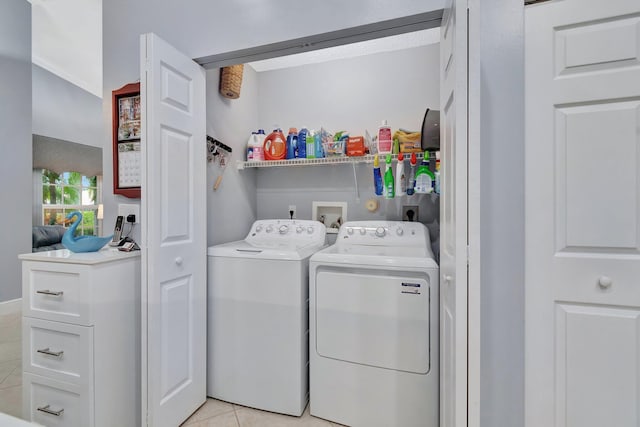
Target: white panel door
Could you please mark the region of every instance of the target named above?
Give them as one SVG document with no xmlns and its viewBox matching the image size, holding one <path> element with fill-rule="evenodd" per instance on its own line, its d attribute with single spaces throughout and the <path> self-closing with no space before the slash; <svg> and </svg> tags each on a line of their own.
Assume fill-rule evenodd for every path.
<svg viewBox="0 0 640 427">
<path fill-rule="evenodd" d="M 525 417 L 527 427 L 549 426 L 562 427 L 640 426 L 640 65 L 640 2 L 636 0 L 565 0 L 528 6 L 525 13 L 526 127 L 525 159 L 526 241 Z"/>
<path fill-rule="evenodd" d="M 467 118 L 468 91 L 467 44 L 468 23 L 467 18 L 467 1 L 449 0 L 445 8 L 441 27 L 440 48 L 440 84 L 442 184 L 441 209 L 440 296 L 440 358 L 440 425 L 444 427 L 467 426 L 467 294 L 468 275 L 467 266 L 467 143 L 468 139 Z"/>
<path fill-rule="evenodd" d="M 141 83 L 143 131 L 142 135 L 143 169 L 142 204 L 143 244 L 143 317 L 142 322 L 143 424 L 155 426 L 177 426 L 206 401 L 206 137 L 205 72 L 200 66 L 153 34 L 141 36 Z M 145 405 L 147 417 L 144 421 Z"/>
</svg>

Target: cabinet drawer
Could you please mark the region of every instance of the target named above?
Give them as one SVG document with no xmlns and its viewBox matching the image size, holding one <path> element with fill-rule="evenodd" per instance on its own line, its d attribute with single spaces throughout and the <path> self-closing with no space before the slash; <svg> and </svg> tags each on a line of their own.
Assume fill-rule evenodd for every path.
<svg viewBox="0 0 640 427">
<path fill-rule="evenodd" d="M 93 426 L 93 409 L 92 400 L 89 395 L 88 388 L 58 381 L 25 372 L 23 376 L 23 414 L 28 421 L 32 421 L 50 427 L 88 427 Z"/>
<path fill-rule="evenodd" d="M 27 316 L 88 326 L 92 325 L 90 272 L 87 266 L 46 262 L 34 262 L 24 261 L 23 266 L 23 315 Z"/>
<path fill-rule="evenodd" d="M 23 370 L 55 379 L 80 385 L 88 385 L 93 377 L 93 327 L 80 326 L 58 322 L 23 317 Z"/>
</svg>

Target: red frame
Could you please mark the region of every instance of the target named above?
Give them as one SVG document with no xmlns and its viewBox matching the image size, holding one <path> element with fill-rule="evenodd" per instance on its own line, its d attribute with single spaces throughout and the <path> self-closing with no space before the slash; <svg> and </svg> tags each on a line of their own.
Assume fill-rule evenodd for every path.
<svg viewBox="0 0 640 427">
<path fill-rule="evenodd" d="M 141 187 L 119 188 L 118 163 L 119 165 L 118 148 L 118 124 L 119 119 L 118 102 L 119 98 L 134 96 L 140 94 L 140 82 L 128 84 L 119 89 L 112 91 L 112 142 L 113 157 L 112 161 L 113 167 L 113 193 L 130 198 L 141 198 Z"/>
</svg>

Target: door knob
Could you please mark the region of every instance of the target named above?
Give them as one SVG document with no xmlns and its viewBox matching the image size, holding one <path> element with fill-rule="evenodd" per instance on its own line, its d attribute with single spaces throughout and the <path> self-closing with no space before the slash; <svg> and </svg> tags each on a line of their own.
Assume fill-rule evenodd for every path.
<svg viewBox="0 0 640 427">
<path fill-rule="evenodd" d="M 598 281 L 599 286 L 603 289 L 605 289 L 609 288 L 612 284 L 613 283 L 611 278 L 607 276 L 601 276 Z"/>
<path fill-rule="evenodd" d="M 181 266 L 183 262 L 183 258 L 181 257 L 177 257 L 175 260 L 176 265 Z"/>
<path fill-rule="evenodd" d="M 453 279 L 451 275 L 445 275 L 444 278 L 444 282 L 448 284 L 451 283 L 452 279 Z"/>
</svg>

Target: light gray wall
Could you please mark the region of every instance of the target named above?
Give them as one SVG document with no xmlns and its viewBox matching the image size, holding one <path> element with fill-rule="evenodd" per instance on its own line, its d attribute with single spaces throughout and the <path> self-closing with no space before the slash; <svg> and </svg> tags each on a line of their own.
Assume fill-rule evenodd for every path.
<svg viewBox="0 0 640 427">
<path fill-rule="evenodd" d="M 481 53 L 481 247 L 481 425 L 485 427 L 511 427 L 524 425 L 524 77 L 523 4 L 522 0 L 482 0 L 480 5 L 481 19 L 480 49 Z"/>
<path fill-rule="evenodd" d="M 317 129 L 322 125 L 330 131 L 347 130 L 354 135 L 363 135 L 366 129 L 374 136 L 382 119 L 387 119 L 393 129 L 400 127 L 419 130 L 427 107 L 439 109 L 439 45 L 426 46 L 341 60 L 258 73 L 260 100 L 259 123 L 269 131 L 273 124 L 279 124 L 285 133 L 290 126 L 299 128 L 303 125 Z M 419 205 L 420 223 L 433 224 L 439 216 L 438 198 L 430 195 L 417 195 L 387 200 L 379 198 L 379 210 L 371 214 L 366 208 L 366 201 L 374 196 L 372 165 L 357 165 L 358 194 L 352 166 L 346 164 L 308 167 L 258 169 L 257 194 L 258 218 L 287 218 L 289 205 L 296 205 L 298 219 L 312 219 L 312 201 L 334 201 L 347 202 L 347 220 L 402 219 L 402 205 Z M 430 227 L 434 241 L 440 235 L 436 226 Z"/>
<path fill-rule="evenodd" d="M 2 0 L 0 6 L 0 150 L 3 154 L 0 158 L 0 171 L 4 183 L 2 197 L 4 201 L 3 220 L 4 225 L 1 229 L 0 266 L 2 277 L 0 288 L 0 302 L 21 298 L 21 267 L 17 255 L 31 251 L 31 214 L 32 186 L 31 155 L 32 151 L 31 122 L 32 109 L 31 86 L 31 4 L 23 0 Z"/>
<path fill-rule="evenodd" d="M 259 125 L 269 132 L 278 123 L 286 134 L 288 128 L 305 126 L 318 129 L 322 126 L 331 131 L 348 130 L 354 135 L 363 135 L 366 129 L 374 136 L 384 118 L 394 130 L 400 127 L 419 131 L 426 108 L 439 109 L 439 44 L 301 66 L 258 73 L 260 93 L 259 102 Z"/>
<path fill-rule="evenodd" d="M 254 169 L 239 171 L 236 167 L 236 160 L 244 160 L 247 140 L 257 121 L 258 113 L 258 85 L 256 72 L 251 67 L 245 67 L 240 98 L 232 100 L 222 97 L 217 90 L 220 70 L 207 70 L 207 134 L 219 140 L 232 148 L 233 152 L 227 167 L 223 170 L 216 161 L 208 165 L 207 205 L 208 209 L 208 245 L 212 245 L 245 238 L 249 226 L 243 228 L 237 224 L 251 224 L 256 218 L 256 177 Z M 217 191 L 213 191 L 214 182 L 220 174 L 224 176 Z"/>
<path fill-rule="evenodd" d="M 39 135 L 102 148 L 104 141 L 104 136 L 102 114 L 102 99 L 34 64 L 32 68 L 33 108 L 33 133 Z"/>
<path fill-rule="evenodd" d="M 104 133 L 104 183 L 105 229 L 109 229 L 115 222 L 118 203 L 139 203 L 139 201 L 113 195 L 111 140 L 111 91 L 139 79 L 139 34 L 152 31 L 190 57 L 194 58 L 273 43 L 435 10 L 442 9 L 445 0 L 385 0 L 373 2 L 366 0 L 355 0 L 348 2 L 333 0 L 320 2 L 308 0 L 267 0 L 259 2 L 213 2 L 206 0 L 188 0 L 181 2 L 159 2 L 152 0 L 111 0 L 103 2 L 103 68 L 104 90 L 102 116 L 106 127 Z M 243 221 L 227 221 L 228 236 L 242 235 L 248 229 L 255 211 Z M 243 205 L 239 193 L 224 202 L 232 206 Z M 218 91 L 216 81 L 207 91 Z M 140 238 L 139 229 L 131 235 L 135 238 Z M 217 241 L 218 237 L 209 235 L 209 241 Z M 241 134 L 238 138 L 247 139 L 249 134 Z"/>
</svg>

